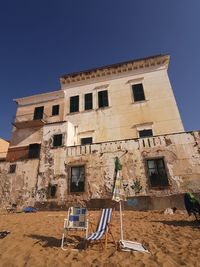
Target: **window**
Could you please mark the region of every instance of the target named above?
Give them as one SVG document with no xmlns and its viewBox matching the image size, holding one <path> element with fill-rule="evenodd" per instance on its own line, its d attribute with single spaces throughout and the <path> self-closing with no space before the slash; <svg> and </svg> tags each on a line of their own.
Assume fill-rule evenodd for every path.
<svg viewBox="0 0 200 267">
<path fill-rule="evenodd" d="M 146 100 L 145 99 L 144 91 L 143 86 L 143 84 L 141 83 L 137 84 L 132 85 L 132 89 L 134 100 L 135 102 L 140 101 Z"/>
<path fill-rule="evenodd" d="M 34 111 L 34 115 L 33 119 L 36 120 L 43 119 L 44 107 L 45 106 L 40 106 L 42 107 L 36 107 Z"/>
<path fill-rule="evenodd" d="M 99 91 L 98 94 L 98 104 L 99 108 L 108 106 L 108 91 L 106 90 L 102 91 Z"/>
<path fill-rule="evenodd" d="M 9 173 L 15 173 L 16 171 L 16 164 L 11 164 L 9 169 Z"/>
<path fill-rule="evenodd" d="M 60 115 L 59 114 L 59 105 L 53 105 L 52 108 L 52 116 Z"/>
<path fill-rule="evenodd" d="M 71 167 L 70 182 L 70 192 L 84 192 L 85 186 L 85 167 L 83 166 L 78 166 L 74 167 Z"/>
<path fill-rule="evenodd" d="M 62 146 L 62 141 L 63 135 L 61 134 L 57 134 L 53 136 L 53 147 L 57 147 Z"/>
<path fill-rule="evenodd" d="M 29 147 L 29 152 L 28 157 L 31 158 L 39 158 L 40 150 L 40 144 L 36 144 L 38 143 L 34 144 L 30 144 Z"/>
<path fill-rule="evenodd" d="M 70 97 L 70 113 L 77 112 L 79 111 L 79 96 L 74 96 Z"/>
<path fill-rule="evenodd" d="M 169 183 L 165 167 L 163 158 L 158 158 L 160 159 L 153 159 L 147 160 L 148 174 L 150 181 L 151 186 L 154 187 L 164 187 L 169 186 Z"/>
<path fill-rule="evenodd" d="M 84 138 L 81 138 L 81 145 L 93 144 L 92 143 L 92 137 L 88 137 Z"/>
<path fill-rule="evenodd" d="M 92 93 L 87 93 L 89 94 L 85 94 L 85 110 L 89 110 L 93 108 L 92 95 Z"/>
<path fill-rule="evenodd" d="M 49 184 L 48 189 L 48 197 L 51 198 L 55 198 L 56 196 L 57 188 L 57 184 L 51 185 L 53 184 Z"/>
<path fill-rule="evenodd" d="M 143 129 L 145 130 L 140 130 L 139 133 L 139 137 L 141 138 L 145 137 L 149 137 L 153 136 L 153 134 L 152 129 Z"/>
</svg>

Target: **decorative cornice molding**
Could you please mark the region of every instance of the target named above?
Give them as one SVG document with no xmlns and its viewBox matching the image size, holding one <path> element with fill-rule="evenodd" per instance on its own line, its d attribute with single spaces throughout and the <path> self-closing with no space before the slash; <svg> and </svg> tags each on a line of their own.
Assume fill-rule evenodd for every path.
<svg viewBox="0 0 200 267">
<path fill-rule="evenodd" d="M 97 68 L 80 72 L 68 74 L 61 76 L 60 80 L 61 86 L 68 85 L 70 84 L 93 79 L 103 77 L 107 77 L 113 75 L 125 73 L 140 69 L 146 69 L 152 67 L 156 67 L 163 66 L 167 68 L 168 68 L 169 61 L 170 57 L 169 55 L 159 55 L 157 56 L 156 56 L 125 62 L 120 63 L 108 66 L 102 67 Z"/>
</svg>

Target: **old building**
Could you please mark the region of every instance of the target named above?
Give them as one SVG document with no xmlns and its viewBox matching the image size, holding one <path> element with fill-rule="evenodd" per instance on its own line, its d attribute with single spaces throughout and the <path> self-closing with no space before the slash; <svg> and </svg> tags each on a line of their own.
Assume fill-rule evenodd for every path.
<svg viewBox="0 0 200 267">
<path fill-rule="evenodd" d="M 6 162 L 0 164 L 1 176 L 1 203 L 16 202 L 21 205 L 54 206 L 64 207 L 74 203 L 88 203 L 94 200 L 111 198 L 114 179 L 114 158 L 119 157 L 123 165 L 122 172 L 124 187 L 127 197 L 141 196 L 168 196 L 182 193 L 189 190 L 198 192 L 200 187 L 200 135 L 199 131 L 185 133 L 167 73 L 169 62 L 169 55 L 159 55 L 152 57 L 126 62 L 71 74 L 63 75 L 60 79 L 61 87 L 58 91 L 21 98 L 15 100 L 18 105 L 15 119 L 13 123 L 13 131 Z"/>
</svg>

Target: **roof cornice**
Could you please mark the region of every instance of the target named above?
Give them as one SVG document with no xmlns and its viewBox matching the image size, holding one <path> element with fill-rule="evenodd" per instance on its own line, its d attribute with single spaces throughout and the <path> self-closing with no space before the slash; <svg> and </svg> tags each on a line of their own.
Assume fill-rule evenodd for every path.
<svg viewBox="0 0 200 267">
<path fill-rule="evenodd" d="M 121 74 L 129 72 L 137 71 L 140 69 L 147 69 L 153 67 L 158 67 L 163 66 L 167 68 L 168 68 L 170 56 L 168 55 L 157 55 L 155 56 L 139 59 L 123 62 L 111 65 L 101 67 L 83 71 L 79 72 L 72 73 L 61 76 L 60 80 L 61 86 L 66 86 L 70 84 L 76 83 L 78 82 L 87 81 L 98 78 L 106 77 L 117 74 Z"/>
</svg>

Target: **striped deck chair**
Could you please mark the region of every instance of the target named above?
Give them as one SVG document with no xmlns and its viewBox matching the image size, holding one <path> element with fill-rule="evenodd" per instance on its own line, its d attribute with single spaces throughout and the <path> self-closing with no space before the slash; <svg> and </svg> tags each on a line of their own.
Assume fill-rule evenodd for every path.
<svg viewBox="0 0 200 267">
<path fill-rule="evenodd" d="M 110 229 L 110 224 L 112 213 L 112 208 L 105 208 L 104 210 L 103 208 L 100 218 L 96 231 L 92 233 L 89 237 L 86 238 L 86 248 L 90 243 L 92 241 L 97 241 L 99 240 L 101 244 L 101 245 L 103 249 L 102 241 L 101 243 L 101 239 L 105 234 L 105 247 L 106 249 L 108 238 L 108 234 L 110 234 L 113 240 L 114 245 L 115 243 L 115 242 L 114 238 Z"/>
<path fill-rule="evenodd" d="M 70 207 L 68 211 L 68 214 L 67 219 L 64 219 L 64 227 L 62 236 L 61 247 L 63 250 L 67 250 L 64 247 L 64 242 L 67 236 L 69 236 L 69 231 L 85 231 L 85 238 L 87 238 L 88 234 L 88 223 L 87 214 L 87 210 L 86 208 L 78 207 Z"/>
</svg>

